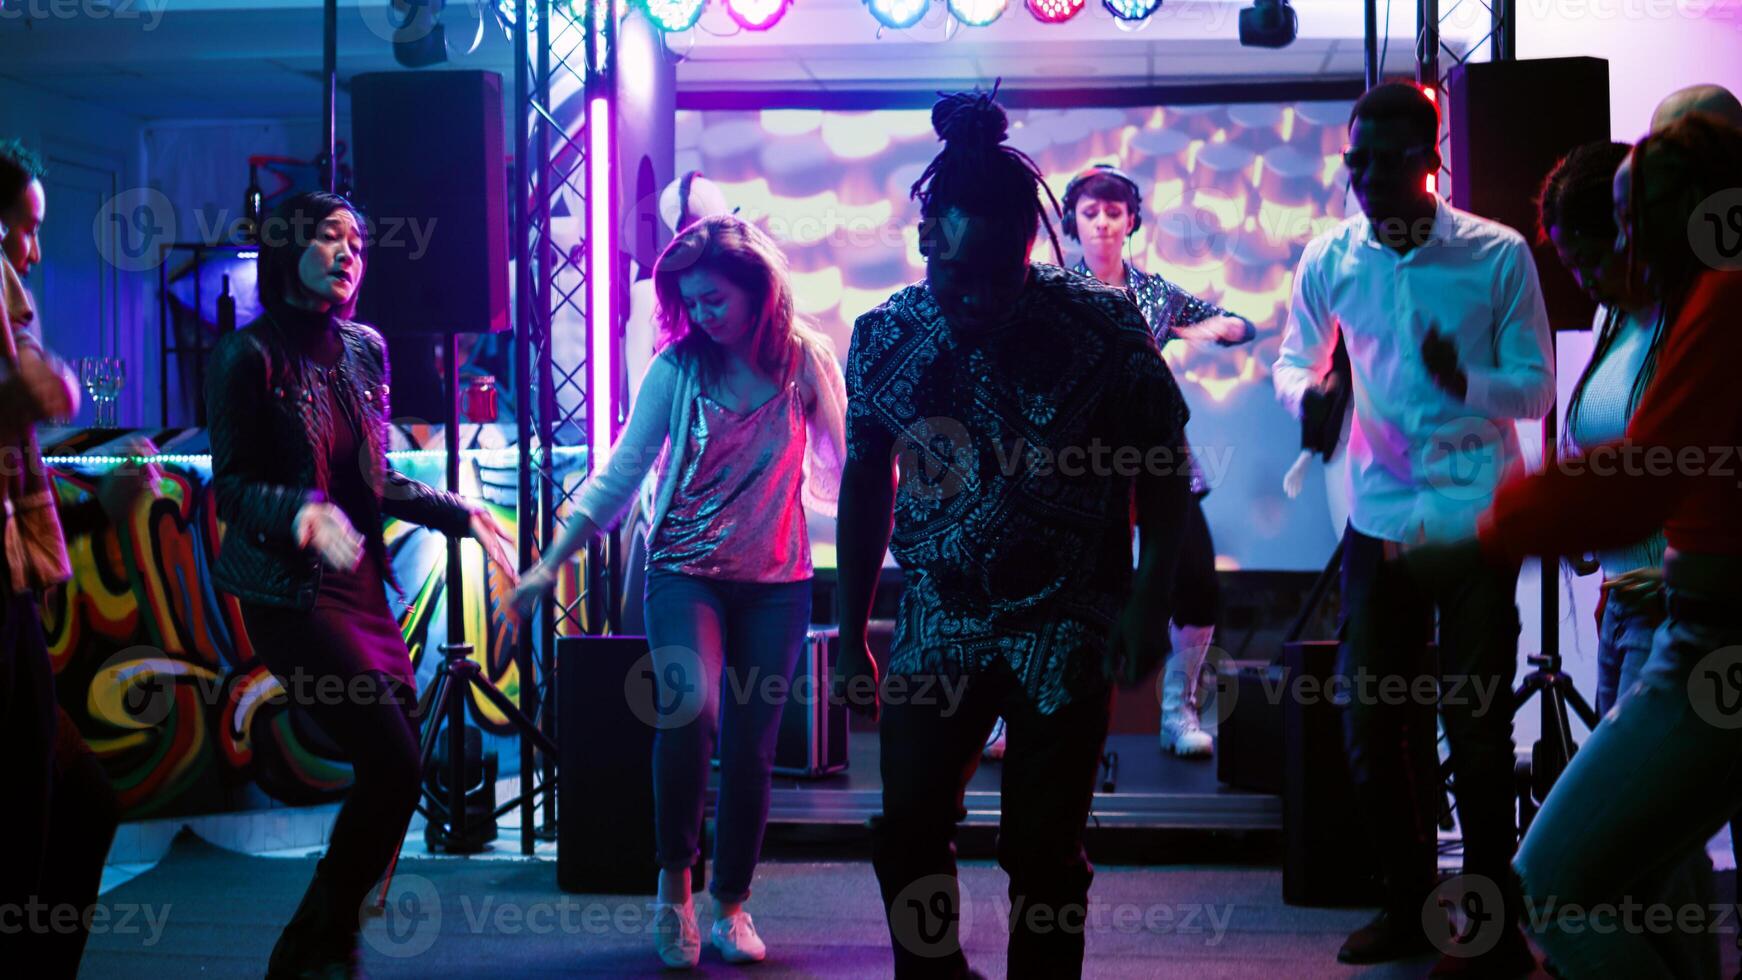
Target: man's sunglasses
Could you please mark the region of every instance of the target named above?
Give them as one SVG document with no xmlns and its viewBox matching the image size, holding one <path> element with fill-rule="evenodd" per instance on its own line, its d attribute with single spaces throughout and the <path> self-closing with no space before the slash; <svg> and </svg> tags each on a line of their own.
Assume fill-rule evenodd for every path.
<svg viewBox="0 0 1742 980">
<path fill-rule="evenodd" d="M 1367 148 L 1346 147 L 1341 155 L 1344 163 L 1349 170 L 1364 170 L 1377 163 L 1392 168 L 1416 165 L 1426 160 L 1434 151 L 1426 147 L 1415 147 L 1403 150 L 1375 150 Z"/>
</svg>

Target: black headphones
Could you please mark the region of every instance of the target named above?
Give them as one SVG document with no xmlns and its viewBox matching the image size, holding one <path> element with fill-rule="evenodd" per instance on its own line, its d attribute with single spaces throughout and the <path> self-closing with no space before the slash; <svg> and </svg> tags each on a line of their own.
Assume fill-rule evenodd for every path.
<svg viewBox="0 0 1742 980">
<path fill-rule="evenodd" d="M 692 170 L 684 173 L 680 180 L 678 193 L 679 209 L 678 230 L 680 231 L 688 227 L 693 222 L 693 216 L 690 209 L 690 193 L 692 182 L 696 177 L 701 176 L 701 171 Z"/>
<path fill-rule="evenodd" d="M 1109 164 L 1098 164 L 1092 166 L 1072 179 L 1066 187 L 1061 203 L 1063 211 L 1062 229 L 1067 236 L 1074 240 L 1081 240 L 1076 225 L 1075 210 L 1084 184 L 1093 177 L 1109 177 L 1122 182 L 1129 188 L 1136 203 L 1133 209 L 1133 221 L 1131 233 L 1135 233 L 1142 225 L 1142 192 L 1137 182 L 1116 166 Z"/>
</svg>

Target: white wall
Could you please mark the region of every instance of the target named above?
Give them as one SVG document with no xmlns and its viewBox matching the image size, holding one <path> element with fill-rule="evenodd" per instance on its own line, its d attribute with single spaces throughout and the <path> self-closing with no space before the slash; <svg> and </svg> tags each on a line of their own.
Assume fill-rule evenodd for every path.
<svg viewBox="0 0 1742 980">
<path fill-rule="evenodd" d="M 1663 96 L 1676 89 L 1696 83 L 1717 83 L 1742 93 L 1742 0 L 1517 0 L 1517 55 L 1521 58 L 1592 56 L 1609 59 L 1613 137 L 1631 143 L 1647 130 L 1653 108 Z"/>
<path fill-rule="evenodd" d="M 50 171 L 44 182 L 48 207 L 43 229 L 44 264 L 31 274 L 30 288 L 37 299 L 46 344 L 62 356 L 117 355 L 127 359 L 128 377 L 120 396 L 119 421 L 124 427 L 155 420 L 156 367 L 155 314 L 148 291 L 156 277 L 125 270 L 111 262 L 114 228 L 98 219 L 103 206 L 117 194 L 141 184 L 140 119 L 97 106 L 44 93 L 9 79 L 0 90 L 0 136 L 20 138 L 45 158 Z M 86 405 L 75 423 L 90 424 L 93 409 Z M 141 411 L 150 405 L 154 416 L 148 420 Z"/>
</svg>

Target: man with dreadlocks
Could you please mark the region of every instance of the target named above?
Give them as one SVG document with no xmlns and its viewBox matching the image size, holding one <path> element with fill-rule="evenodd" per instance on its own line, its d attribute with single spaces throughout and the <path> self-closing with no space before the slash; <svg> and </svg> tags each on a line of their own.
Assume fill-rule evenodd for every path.
<svg viewBox="0 0 1742 980">
<path fill-rule="evenodd" d="M 997 716 L 1008 728 L 998 856 L 1010 879 L 1009 976 L 1080 976 L 1092 869 L 1081 844 L 1110 715 L 1112 683 L 1136 684 L 1166 652 L 1172 578 L 1191 485 L 1181 437 L 1188 412 L 1140 312 L 1124 292 L 1028 259 L 1043 222 L 1051 239 L 1054 202 L 1032 160 L 1004 143 L 1008 124 L 993 91 L 945 96 L 931 111 L 943 148 L 915 185 L 927 275 L 857 321 L 848 362 L 848 449 L 839 514 L 841 646 L 836 690 L 854 709 L 881 716 L 883 812 L 874 828 L 874 855 L 900 978 L 971 976 L 961 947 L 953 842 L 965 785 Z M 879 563 L 889 545 L 906 574 L 892 650 L 881 689 L 865 638 Z M 1131 567 L 1132 515 L 1144 531 L 1136 578 Z"/>
</svg>

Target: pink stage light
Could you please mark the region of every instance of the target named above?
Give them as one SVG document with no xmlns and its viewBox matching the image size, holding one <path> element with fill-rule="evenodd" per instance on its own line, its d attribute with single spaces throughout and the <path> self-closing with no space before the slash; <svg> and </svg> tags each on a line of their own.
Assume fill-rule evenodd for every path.
<svg viewBox="0 0 1742 980">
<path fill-rule="evenodd" d="M 747 30 L 761 31 L 769 29 L 783 17 L 793 0 L 726 0 L 727 11 L 734 21 Z"/>
<path fill-rule="evenodd" d="M 612 370 L 611 359 L 616 323 L 613 301 L 613 260 L 615 245 L 613 239 L 611 162 L 615 156 L 610 101 L 604 97 L 595 97 L 589 102 L 586 128 L 588 136 L 587 186 L 589 319 L 589 369 L 588 408 L 590 467 L 608 450 L 612 439 Z"/>
<path fill-rule="evenodd" d="M 1427 176 L 1424 181 L 1425 189 L 1431 193 L 1437 193 L 1439 188 L 1438 171 Z M 1419 85 L 1423 93 L 1438 109 L 1436 88 L 1432 85 Z"/>
<path fill-rule="evenodd" d="M 1032 16 L 1044 23 L 1062 23 L 1074 17 L 1083 10 L 1086 0 L 1025 0 L 1025 4 Z"/>
</svg>

